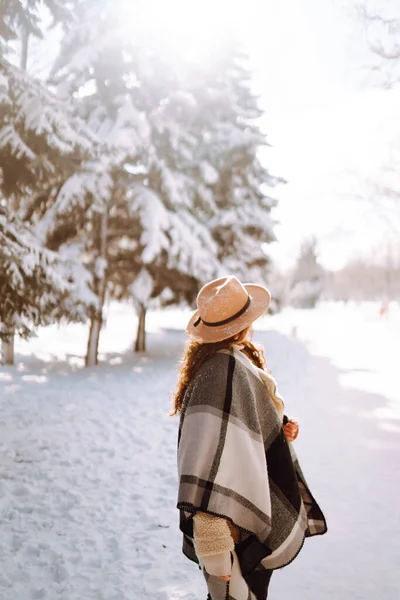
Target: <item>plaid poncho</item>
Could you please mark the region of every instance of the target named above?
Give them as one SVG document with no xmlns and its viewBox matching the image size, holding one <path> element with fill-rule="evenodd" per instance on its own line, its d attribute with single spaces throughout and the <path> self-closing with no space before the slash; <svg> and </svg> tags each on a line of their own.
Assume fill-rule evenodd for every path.
<svg viewBox="0 0 400 600">
<path fill-rule="evenodd" d="M 243 574 L 249 573 L 261 563 L 262 567 L 272 569 L 283 567 L 292 561 L 301 549 L 306 537 L 325 533 L 327 529 L 324 516 L 308 488 L 292 446 L 286 439 L 278 414 L 254 365 L 237 349 L 219 352 L 202 366 L 187 390 L 182 409 L 178 441 L 178 454 L 180 527 L 184 535 L 183 552 L 192 560 L 197 561 L 193 544 L 193 514 L 198 511 L 224 517 L 239 528 L 244 535 L 236 548 Z"/>
</svg>

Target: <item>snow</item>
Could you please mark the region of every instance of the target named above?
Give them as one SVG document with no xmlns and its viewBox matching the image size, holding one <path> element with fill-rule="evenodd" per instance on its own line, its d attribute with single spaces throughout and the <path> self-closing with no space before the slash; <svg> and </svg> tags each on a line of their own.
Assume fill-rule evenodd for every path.
<svg viewBox="0 0 400 600">
<path fill-rule="evenodd" d="M 156 256 L 169 246 L 169 241 L 166 233 L 169 228 L 168 213 L 157 194 L 144 186 L 136 185 L 132 191 L 133 198 L 131 205 L 131 212 L 139 214 L 143 230 L 140 241 L 144 248 L 142 255 L 142 263 L 147 264 L 152 262 Z"/>
<path fill-rule="evenodd" d="M 140 240 L 143 247 L 142 260 L 143 264 L 150 264 L 165 250 L 169 251 L 168 266 L 195 276 L 201 280 L 211 279 L 219 266 L 216 257 L 216 246 L 206 226 L 193 217 L 189 212 L 182 209 L 178 211 L 170 210 L 164 205 L 160 196 L 149 188 L 137 185 L 132 191 L 131 211 L 139 215 L 143 230 Z"/>
<path fill-rule="evenodd" d="M 209 185 L 215 185 L 219 179 L 219 175 L 215 168 L 207 161 L 201 161 L 199 164 L 199 168 L 202 180 Z"/>
<path fill-rule="evenodd" d="M 30 332 L 36 323 L 50 323 L 63 317 L 73 320 L 85 321 L 87 308 L 97 299 L 89 288 L 89 273 L 78 259 L 79 246 L 62 248 L 58 254 L 40 246 L 39 241 L 26 225 L 16 219 L 9 223 L 5 217 L 0 216 L 0 242 L 3 247 L 3 267 L 8 277 L 2 291 L 2 303 L 0 307 L 0 316 L 1 320 L 20 324 L 19 331 Z M 33 274 L 36 286 L 31 286 Z"/>
<path fill-rule="evenodd" d="M 17 124 L 23 122 L 26 129 L 36 132 L 44 138 L 50 149 L 59 151 L 61 153 L 70 153 L 79 148 L 87 151 L 92 149 L 94 139 L 90 132 L 78 118 L 72 118 L 68 104 L 62 102 L 48 90 L 46 86 L 30 77 L 26 72 L 13 66 L 9 63 L 2 62 L 3 71 L 9 82 L 10 90 L 14 99 L 12 117 Z"/>
<path fill-rule="evenodd" d="M 72 305 L 77 303 L 87 307 L 98 304 L 98 298 L 93 292 L 90 287 L 92 282 L 92 275 L 85 267 L 79 259 L 82 252 L 82 243 L 69 243 L 60 247 L 59 254 L 64 260 L 65 269 L 63 274 L 65 279 L 69 281 L 73 280 L 73 289 L 70 298 Z"/>
<path fill-rule="evenodd" d="M 61 598 L 67 600 L 204 600 L 207 592 L 200 572 L 181 555 L 176 503 L 176 438 L 178 419 L 166 416 L 171 407 L 170 391 L 176 380 L 176 366 L 184 344 L 183 330 L 189 313 L 173 309 L 148 314 L 149 354 L 133 356 L 131 349 L 136 323 L 133 306 L 111 304 L 106 311 L 106 325 L 100 344 L 101 367 L 83 370 L 87 329 L 81 325 L 43 328 L 33 340 L 16 343 L 18 366 L 0 368 L 0 517 L 2 534 L 0 540 L 0 598 L 17 600 Z M 311 488 L 326 514 L 329 528 L 328 535 L 307 541 L 304 550 L 290 566 L 273 574 L 270 599 L 327 600 L 398 600 L 400 588 L 397 569 L 400 559 L 398 500 L 400 489 L 400 398 L 395 366 L 400 329 L 400 307 L 392 305 L 386 318 L 380 318 L 377 305 L 324 304 L 314 311 L 289 310 L 259 320 L 254 337 L 267 347 L 268 359 L 286 402 L 286 413 L 299 420 L 301 431 L 295 446 Z"/>
<path fill-rule="evenodd" d="M 6 77 L 2 74 L 0 72 L 0 86 L 2 89 L 3 87 L 5 91 L 7 91 L 9 86 L 8 85 L 8 81 Z"/>
<path fill-rule="evenodd" d="M 104 276 L 108 265 L 107 260 L 103 257 L 98 257 L 96 258 L 94 266 L 94 274 L 98 279 L 102 279 Z"/>
<path fill-rule="evenodd" d="M 25 157 L 30 160 L 34 160 L 36 158 L 36 154 L 28 147 L 20 136 L 17 132 L 12 124 L 4 124 L 1 129 L 0 134 L 0 148 L 5 148 L 9 145 L 12 151 L 17 158 Z"/>
<path fill-rule="evenodd" d="M 152 293 L 153 289 L 153 280 L 149 272 L 143 267 L 134 281 L 131 285 L 129 289 L 132 297 L 137 304 L 141 305 L 146 306 Z"/>
</svg>

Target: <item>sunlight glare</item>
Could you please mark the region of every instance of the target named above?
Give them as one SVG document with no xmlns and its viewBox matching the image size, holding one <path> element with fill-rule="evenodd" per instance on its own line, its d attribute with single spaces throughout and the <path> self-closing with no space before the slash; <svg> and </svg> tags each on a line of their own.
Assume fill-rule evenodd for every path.
<svg viewBox="0 0 400 600">
<path fill-rule="evenodd" d="M 138 5 L 127 0 L 120 0 L 121 16 L 126 23 L 131 22 L 134 29 L 144 36 L 145 42 L 161 51 L 167 50 L 171 54 L 189 60 L 208 59 L 212 54 L 213 48 L 218 47 L 222 40 L 233 37 L 239 37 L 240 23 L 240 17 L 244 7 L 242 2 L 233 2 L 229 0 L 204 0 L 200 3 L 189 0 L 147 0 L 140 4 L 140 10 L 138 14 Z"/>
</svg>

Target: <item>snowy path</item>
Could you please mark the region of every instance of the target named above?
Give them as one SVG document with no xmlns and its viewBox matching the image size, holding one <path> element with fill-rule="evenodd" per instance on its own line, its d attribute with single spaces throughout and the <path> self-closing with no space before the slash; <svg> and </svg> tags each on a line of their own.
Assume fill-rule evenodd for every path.
<svg viewBox="0 0 400 600">
<path fill-rule="evenodd" d="M 0 368 L 0 534 L 0 600 L 205 600 L 205 588 L 200 572 L 181 555 L 177 524 L 175 451 L 177 420 L 165 416 L 170 407 L 169 391 L 174 386 L 176 363 L 184 342 L 180 330 L 157 331 L 157 317 L 153 321 L 149 356 L 133 358 L 127 349 L 134 325 L 123 312 L 111 318 L 102 342 L 106 366 L 88 371 L 80 369 L 84 331 L 77 327 L 63 331 L 46 330 L 28 344 L 20 344 L 20 368 Z M 269 321 L 267 327 L 277 327 L 280 331 L 261 331 L 256 337 L 267 346 L 269 360 L 287 403 L 287 412 L 299 419 L 302 431 L 296 445 L 306 476 L 328 519 L 329 534 L 309 541 L 295 563 L 273 575 L 270 600 L 317 600 L 336 599 L 399 600 L 400 578 L 396 569 L 400 563 L 399 521 L 400 471 L 400 413 L 393 409 L 393 394 L 384 397 L 341 384 L 346 369 L 331 365 L 330 359 L 311 354 L 304 343 L 283 333 L 282 318 Z M 59 362 L 48 362 L 56 356 Z"/>
</svg>

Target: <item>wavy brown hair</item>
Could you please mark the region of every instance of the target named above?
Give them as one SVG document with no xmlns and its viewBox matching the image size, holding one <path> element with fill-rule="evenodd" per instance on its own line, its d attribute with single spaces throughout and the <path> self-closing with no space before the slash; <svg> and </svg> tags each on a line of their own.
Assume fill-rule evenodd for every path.
<svg viewBox="0 0 400 600">
<path fill-rule="evenodd" d="M 176 390 L 174 394 L 174 408 L 170 416 L 176 415 L 181 412 L 184 397 L 188 387 L 195 375 L 203 364 L 220 350 L 229 348 L 234 344 L 241 344 L 243 353 L 259 368 L 264 368 L 265 362 L 264 352 L 261 348 L 257 348 L 252 342 L 246 339 L 251 327 L 250 326 L 233 336 L 222 341 L 214 343 L 204 343 L 192 340 L 187 343 L 180 366 L 179 378 Z"/>
</svg>

